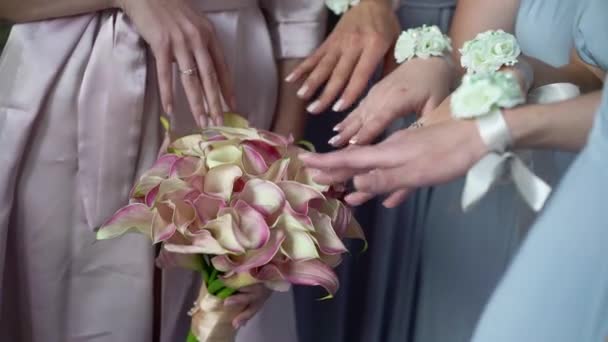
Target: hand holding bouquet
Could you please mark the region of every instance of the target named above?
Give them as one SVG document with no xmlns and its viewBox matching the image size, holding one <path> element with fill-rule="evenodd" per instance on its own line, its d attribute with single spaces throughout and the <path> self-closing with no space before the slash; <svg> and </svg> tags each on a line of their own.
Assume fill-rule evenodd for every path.
<svg viewBox="0 0 608 342">
<path fill-rule="evenodd" d="M 190 340 L 228 342 L 234 340 L 236 332 L 231 323 L 243 308 L 223 306 L 223 301 L 243 288 L 256 284 L 262 284 L 272 290 L 285 291 L 293 284 L 325 287 L 331 297 L 337 291 L 339 284 L 333 269 L 347 250 L 342 240 L 346 238 L 364 239 L 362 230 L 339 198 L 341 194 L 335 188 L 317 184 L 297 156 L 304 150 L 293 144 L 291 140 L 267 131 L 250 128 L 245 120 L 235 115 L 226 115 L 226 127 L 205 128 L 201 133 L 184 137 L 171 143 L 167 150 L 148 171 L 143 174 L 133 188 L 130 197 L 130 204 L 119 210 L 97 233 L 98 239 L 110 239 L 132 231 L 147 235 L 153 242 L 163 244 L 157 261 L 160 267 L 178 266 L 199 271 L 205 280 L 192 312 L 192 328 Z"/>
</svg>

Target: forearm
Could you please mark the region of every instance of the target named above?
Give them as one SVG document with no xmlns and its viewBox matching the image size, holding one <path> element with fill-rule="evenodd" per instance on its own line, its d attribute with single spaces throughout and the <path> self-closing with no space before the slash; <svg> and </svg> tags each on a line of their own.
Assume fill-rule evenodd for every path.
<svg viewBox="0 0 608 342">
<path fill-rule="evenodd" d="M 593 124 L 594 116 L 600 103 L 601 91 L 596 91 L 568 101 L 543 105 L 527 105 L 504 111 L 504 115 L 516 147 L 521 148 L 527 148 L 542 149 L 547 148 L 571 151 L 578 151 L 585 145 L 589 133 Z"/>
<path fill-rule="evenodd" d="M 302 60 L 300 59 L 282 59 L 279 63 L 279 79 L 280 83 L 278 97 L 277 106 L 274 118 L 273 131 L 285 135 L 293 135 L 296 140 L 301 139 L 304 133 L 307 115 L 306 114 L 306 102 L 298 97 L 296 93 L 298 88 L 297 84 L 285 82 L 285 79 Z"/>
<path fill-rule="evenodd" d="M 2 0 L 0 3 L 0 18 L 12 22 L 25 22 L 62 17 L 93 12 L 110 8 L 118 7 L 117 0 Z"/>
<path fill-rule="evenodd" d="M 496 30 L 501 29 L 507 32 L 513 32 L 516 18 L 520 3 L 520 0 L 458 0 L 457 6 L 449 33 L 454 48 L 452 54 L 455 66 L 454 70 L 461 75 L 465 73 L 460 64 L 460 54 L 459 50 L 465 42 L 472 39 L 479 33 L 489 30 Z"/>
</svg>

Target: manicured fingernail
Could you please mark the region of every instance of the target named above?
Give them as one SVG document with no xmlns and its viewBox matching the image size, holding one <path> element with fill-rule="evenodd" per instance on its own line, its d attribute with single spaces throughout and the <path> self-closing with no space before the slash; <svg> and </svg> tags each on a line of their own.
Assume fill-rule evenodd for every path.
<svg viewBox="0 0 608 342">
<path fill-rule="evenodd" d="M 239 301 L 229 298 L 224 301 L 224 306 L 229 307 L 233 306 L 237 306 L 239 303 Z"/>
<path fill-rule="evenodd" d="M 334 146 L 337 144 L 341 137 L 339 136 L 341 135 L 337 135 L 333 137 L 327 142 L 331 145 Z"/>
<path fill-rule="evenodd" d="M 345 100 L 341 99 L 337 101 L 332 108 L 333 111 L 337 112 L 341 111 Z"/>
<path fill-rule="evenodd" d="M 166 113 L 168 114 L 172 114 L 173 112 L 173 110 L 172 105 L 168 104 L 170 105 L 167 105 L 166 109 Z"/>
<path fill-rule="evenodd" d="M 335 132 L 340 132 L 342 130 L 342 126 L 339 124 L 335 126 L 334 125 L 333 130 Z"/>
<path fill-rule="evenodd" d="M 295 75 L 296 74 L 292 73 L 288 75 L 285 79 L 286 82 L 292 82 L 294 80 L 295 76 Z"/>
<path fill-rule="evenodd" d="M 297 95 L 300 97 L 304 97 L 307 93 L 309 89 L 308 85 L 304 85 L 297 91 Z"/>
<path fill-rule="evenodd" d="M 355 145 L 359 142 L 358 141 L 357 137 L 354 137 L 349 140 L 349 144 L 354 145 Z"/>
<path fill-rule="evenodd" d="M 320 101 L 318 100 L 316 100 L 307 107 L 307 111 L 311 113 L 315 113 L 320 104 Z"/>
<path fill-rule="evenodd" d="M 313 156 L 312 155 L 311 153 L 303 153 L 298 155 L 298 158 L 304 161 L 307 159 L 309 159 Z"/>
</svg>

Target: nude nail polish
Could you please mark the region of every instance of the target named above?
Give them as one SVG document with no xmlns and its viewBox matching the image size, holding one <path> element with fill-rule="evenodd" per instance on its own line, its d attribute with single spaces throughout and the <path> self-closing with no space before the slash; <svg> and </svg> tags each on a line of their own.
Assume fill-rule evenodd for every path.
<svg viewBox="0 0 608 342">
<path fill-rule="evenodd" d="M 320 101 L 316 100 L 307 107 L 307 111 L 310 113 L 315 113 L 320 104 Z"/>
<path fill-rule="evenodd" d="M 339 136 L 341 135 L 337 135 L 333 137 L 327 142 L 331 145 L 334 146 L 337 144 L 341 137 Z"/>
<path fill-rule="evenodd" d="M 297 95 L 300 97 L 304 97 L 307 93 L 309 89 L 310 88 L 306 85 L 304 85 L 297 91 Z"/>
<path fill-rule="evenodd" d="M 332 109 L 334 112 L 338 112 L 342 110 L 343 108 L 344 101 L 345 100 L 341 99 L 337 101 L 332 108 Z"/>
</svg>

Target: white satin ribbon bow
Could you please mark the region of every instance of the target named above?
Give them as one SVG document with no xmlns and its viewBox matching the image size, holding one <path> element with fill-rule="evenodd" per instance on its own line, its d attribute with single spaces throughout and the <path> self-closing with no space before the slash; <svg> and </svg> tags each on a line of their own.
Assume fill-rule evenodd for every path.
<svg viewBox="0 0 608 342">
<path fill-rule="evenodd" d="M 503 179 L 507 179 L 513 181 L 519 193 L 527 204 L 535 211 L 539 211 L 544 205 L 551 192 L 551 187 L 539 177 L 535 175 L 517 155 L 511 152 L 505 152 L 512 142 L 508 127 L 500 111 L 496 111 L 488 115 L 478 118 L 477 123 L 481 137 L 491 152 L 485 156 L 472 167 L 467 174 L 461 203 L 464 211 L 468 210 L 477 203 L 490 191 L 493 186 Z M 528 96 L 528 103 L 544 104 L 553 102 L 564 101 L 575 97 L 580 94 L 579 88 L 572 84 L 566 83 L 556 83 L 540 87 L 530 92 Z"/>
</svg>

